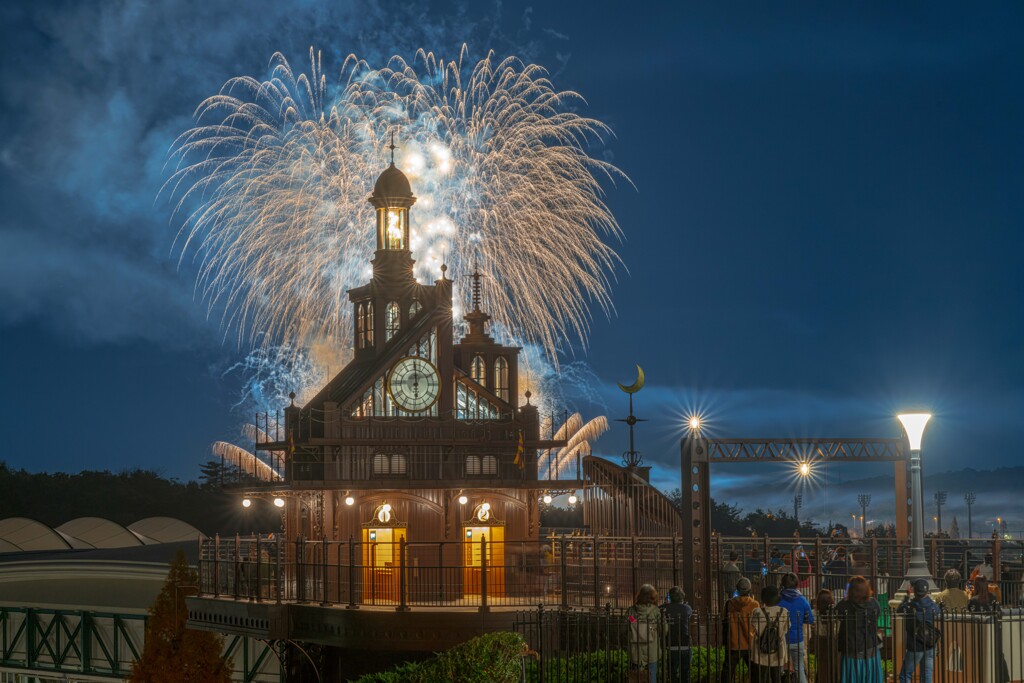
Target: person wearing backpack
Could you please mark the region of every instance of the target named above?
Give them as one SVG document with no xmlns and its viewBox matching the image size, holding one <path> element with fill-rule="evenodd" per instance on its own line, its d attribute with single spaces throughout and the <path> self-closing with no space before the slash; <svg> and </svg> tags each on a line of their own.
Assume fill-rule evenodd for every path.
<svg viewBox="0 0 1024 683">
<path fill-rule="evenodd" d="M 751 683 L 781 683 L 783 672 L 789 662 L 789 651 L 786 640 L 786 634 L 790 628 L 789 611 L 779 605 L 780 592 L 775 586 L 765 586 L 761 592 L 761 606 L 751 614 L 752 643 L 750 653 Z"/>
<path fill-rule="evenodd" d="M 798 591 L 799 579 L 796 574 L 790 572 L 783 576 L 781 582 L 782 589 L 780 594 L 779 605 L 788 611 L 790 625 L 786 638 L 793 670 L 796 676 L 796 683 L 807 683 L 806 664 L 807 649 L 805 641 L 804 624 L 814 625 L 814 616 L 809 603 L 805 597 Z"/>
<path fill-rule="evenodd" d="M 658 663 L 661 655 L 661 645 L 664 638 L 664 620 L 658 605 L 658 593 L 652 585 L 644 584 L 639 589 L 634 604 L 629 610 L 627 615 L 629 648 L 628 652 L 630 670 L 629 681 L 656 683 Z"/>
<path fill-rule="evenodd" d="M 740 662 L 746 662 L 749 666 L 751 645 L 751 616 L 760 604 L 751 596 L 752 588 L 751 580 L 742 576 L 736 583 L 737 595 L 726 602 L 722 611 L 723 640 L 726 645 L 724 659 L 721 671 L 720 683 L 732 683 L 735 671 Z"/>
<path fill-rule="evenodd" d="M 903 617 L 905 628 L 905 655 L 899 678 L 899 683 L 910 683 L 913 678 L 915 669 L 919 663 L 923 663 L 920 683 L 932 683 L 934 666 L 935 650 L 942 636 L 941 631 L 934 625 L 941 613 L 939 606 L 929 597 L 929 585 L 926 579 L 916 579 L 912 585 L 912 597 L 908 594 L 896 612 Z"/>
</svg>

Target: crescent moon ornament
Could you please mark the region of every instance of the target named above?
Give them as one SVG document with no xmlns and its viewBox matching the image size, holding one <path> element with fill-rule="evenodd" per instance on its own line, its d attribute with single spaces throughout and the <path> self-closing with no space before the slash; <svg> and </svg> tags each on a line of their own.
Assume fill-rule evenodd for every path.
<svg viewBox="0 0 1024 683">
<path fill-rule="evenodd" d="M 645 376 L 641 367 L 637 365 L 638 376 L 635 382 L 631 385 L 625 386 L 620 383 L 618 383 L 619 388 L 624 392 L 628 394 L 634 394 L 643 388 L 645 383 Z"/>
</svg>

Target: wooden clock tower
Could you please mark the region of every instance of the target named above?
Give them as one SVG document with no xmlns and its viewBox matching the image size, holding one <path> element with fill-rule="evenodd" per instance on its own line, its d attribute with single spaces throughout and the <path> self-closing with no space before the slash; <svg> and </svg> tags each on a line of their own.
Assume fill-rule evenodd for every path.
<svg viewBox="0 0 1024 683">
<path fill-rule="evenodd" d="M 451 552 L 472 560 L 473 545 L 484 535 L 496 553 L 514 553 L 512 543 L 537 539 L 539 528 L 538 495 L 547 482 L 537 482 L 537 449 L 564 446 L 565 441 L 540 441 L 538 409 L 530 404 L 519 406 L 518 348 L 498 344 L 488 333 L 478 272 L 473 278 L 473 311 L 466 315 L 470 332 L 457 344 L 453 338 L 452 283 L 444 274 L 432 284 L 420 284 L 414 276 L 410 239 L 411 210 L 416 201 L 408 178 L 392 163 L 379 177 L 368 200 L 376 209 L 376 248 L 371 281 L 348 292 L 354 311 L 354 358 L 305 405 L 285 408 L 284 434 L 256 448 L 285 454 L 285 480 L 251 493 L 275 492 L 284 499 L 285 539 L 353 540 L 385 549 L 388 541 L 420 542 L 454 541 Z M 379 556 L 364 559 L 364 564 L 389 563 Z M 494 557 L 497 562 L 515 559 Z"/>
</svg>

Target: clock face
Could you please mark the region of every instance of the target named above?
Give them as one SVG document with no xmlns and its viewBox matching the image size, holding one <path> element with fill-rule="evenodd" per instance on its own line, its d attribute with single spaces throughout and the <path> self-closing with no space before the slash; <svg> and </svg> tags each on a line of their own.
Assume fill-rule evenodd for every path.
<svg viewBox="0 0 1024 683">
<path fill-rule="evenodd" d="M 437 369 L 426 359 L 415 357 L 407 357 L 395 363 L 388 377 L 388 390 L 392 398 L 400 409 L 410 412 L 421 412 L 427 410 L 438 400 L 440 391 L 440 378 Z"/>
</svg>

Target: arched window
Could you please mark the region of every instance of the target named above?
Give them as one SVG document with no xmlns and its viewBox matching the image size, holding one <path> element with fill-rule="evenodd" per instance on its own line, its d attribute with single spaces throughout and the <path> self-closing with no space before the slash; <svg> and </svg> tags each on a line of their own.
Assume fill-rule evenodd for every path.
<svg viewBox="0 0 1024 683">
<path fill-rule="evenodd" d="M 503 357 L 499 357 L 495 360 L 494 367 L 494 394 L 504 401 L 509 401 L 509 380 L 508 361 Z"/>
<path fill-rule="evenodd" d="M 485 455 L 482 460 L 482 474 L 486 476 L 496 476 L 498 472 L 498 461 L 495 455 Z"/>
<path fill-rule="evenodd" d="M 409 318 L 411 319 L 415 317 L 422 309 L 421 303 L 417 300 L 413 300 L 409 308 Z"/>
<path fill-rule="evenodd" d="M 363 326 L 362 348 L 371 348 L 374 344 L 374 313 L 372 301 L 364 303 L 363 312 L 363 319 L 362 328 Z"/>
<path fill-rule="evenodd" d="M 364 348 L 365 324 L 365 303 L 360 303 L 356 305 L 355 326 L 355 343 L 357 348 Z"/>
<path fill-rule="evenodd" d="M 478 476 L 481 472 L 481 461 L 480 457 L 472 455 L 466 456 L 466 476 Z"/>
<path fill-rule="evenodd" d="M 398 332 L 400 328 L 400 310 L 397 302 L 392 301 L 387 304 L 385 312 L 386 337 L 386 341 L 390 341 Z"/>
<path fill-rule="evenodd" d="M 386 475 L 390 474 L 390 459 L 387 454 L 379 453 L 374 455 L 373 464 L 373 475 Z"/>
<path fill-rule="evenodd" d="M 471 376 L 474 381 L 483 386 L 485 386 L 486 374 L 486 367 L 484 359 L 481 355 L 475 355 L 471 363 Z"/>
</svg>

